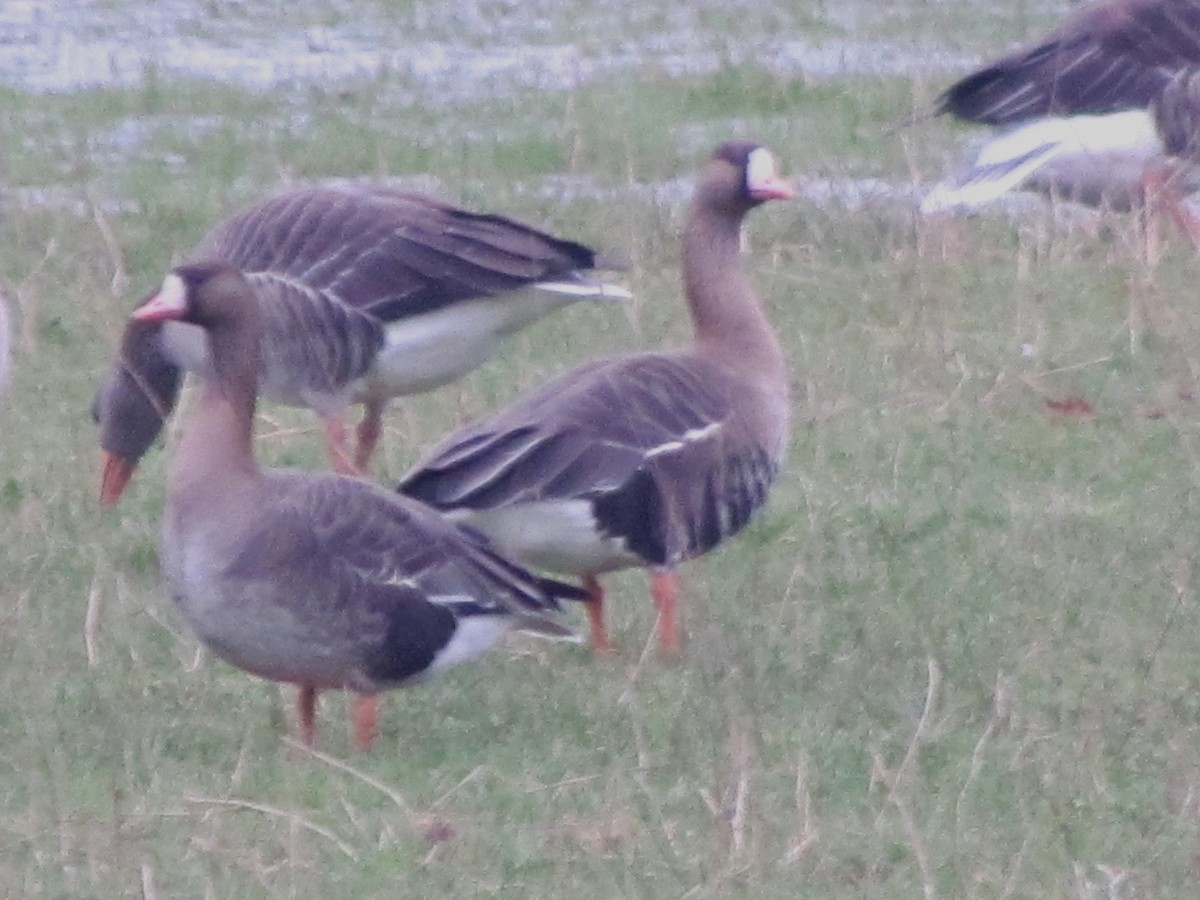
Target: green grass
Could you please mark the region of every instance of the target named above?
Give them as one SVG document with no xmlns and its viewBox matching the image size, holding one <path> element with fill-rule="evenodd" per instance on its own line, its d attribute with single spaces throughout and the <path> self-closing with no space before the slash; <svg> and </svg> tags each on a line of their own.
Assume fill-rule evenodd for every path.
<svg viewBox="0 0 1200 900">
<path fill-rule="evenodd" d="M 0 274 L 19 322 L 14 384 L 0 412 L 0 895 L 37 897 L 344 896 L 988 898 L 1195 897 L 1200 832 L 1200 705 L 1195 564 L 1200 475 L 1195 254 L 1172 234 L 1150 263 L 1129 219 L 1113 215 L 1073 229 L 1039 213 L 920 224 L 901 203 L 771 205 L 750 220 L 748 263 L 794 365 L 794 433 L 788 463 L 766 512 L 736 541 L 684 569 L 686 658 L 666 665 L 651 654 L 652 610 L 642 572 L 611 577 L 617 659 L 593 662 L 583 650 L 515 638 L 477 664 L 386 699 L 377 752 L 355 756 L 346 735 L 347 698 L 324 698 L 317 760 L 293 747 L 291 695 L 202 655 L 158 583 L 157 532 L 168 451 L 153 450 L 116 513 L 96 509 L 95 434 L 86 410 L 128 309 L 215 220 L 291 181 L 341 176 L 395 177 L 616 250 L 632 260 L 633 305 L 571 309 L 512 339 L 501 357 L 459 383 L 393 407 L 377 472 L 391 482 L 442 432 L 589 356 L 687 340 L 676 269 L 681 205 L 652 187 L 692 173 L 721 138 L 760 137 L 796 177 L 933 179 L 967 133 L 939 121 L 888 133 L 939 88 L 934 78 L 787 79 L 740 60 L 710 75 L 675 75 L 648 63 L 565 91 L 434 102 L 396 72 L 345 90 L 304 86 L 263 93 L 149 73 L 141 86 L 44 97 L 5 90 Z M 1035 33 L 1054 17 L 1025 4 L 1002 38 L 975 5 L 911 4 L 864 26 L 864 40 L 905 35 L 975 52 Z M 260 420 L 260 455 L 275 464 L 324 466 L 313 418 L 271 407 Z M 792 12 L 749 12 L 725 35 L 700 33 L 700 48 L 800 23 L 818 37 L 857 37 L 815 3 Z M 362 2 L 363 22 L 408 20 L 417 8 Z M 316 4 L 305 21 L 337 26 L 344 7 Z M 237 7 L 214 4 L 209 34 L 223 17 L 249 29 Z M 672 7 L 639 8 L 637 21 L 670 23 Z M 1053 411 L 1073 397 L 1087 401 L 1089 417 Z M 551 29 L 567 29 L 571 18 L 553 7 Z"/>
</svg>

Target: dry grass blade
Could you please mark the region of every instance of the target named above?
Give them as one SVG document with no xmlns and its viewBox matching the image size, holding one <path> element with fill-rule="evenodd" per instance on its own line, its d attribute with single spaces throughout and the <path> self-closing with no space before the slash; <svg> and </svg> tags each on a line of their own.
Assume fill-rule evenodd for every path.
<svg viewBox="0 0 1200 900">
<path fill-rule="evenodd" d="M 315 823 L 293 810 L 287 810 L 261 803 L 240 800 L 216 798 L 189 795 L 183 798 L 186 803 L 202 806 L 226 808 L 256 812 L 292 823 L 335 844 L 342 853 L 352 859 L 357 859 L 358 855 L 354 848 L 329 830 Z"/>
<path fill-rule="evenodd" d="M 102 203 L 98 201 L 93 187 L 89 185 L 87 189 L 88 204 L 108 255 L 112 273 L 110 284 L 110 289 L 114 297 L 120 297 L 127 288 L 129 280 L 126 273 L 123 253 L 103 208 Z"/>
<path fill-rule="evenodd" d="M 89 668 L 95 667 L 98 662 L 98 652 L 97 645 L 102 603 L 99 573 L 93 579 L 88 594 L 85 616 L 84 629 L 84 640 L 86 656 Z"/>
<path fill-rule="evenodd" d="M 913 815 L 906 787 L 906 782 L 914 764 L 922 739 L 931 719 L 941 678 L 940 668 L 931 656 L 927 661 L 927 684 L 923 711 L 909 743 L 904 759 L 894 772 L 889 770 L 878 750 L 872 750 L 872 779 L 881 781 L 887 789 L 889 799 L 899 815 L 922 876 L 924 893 L 927 900 L 933 900 L 936 896 L 935 879 L 924 839 Z"/>
<path fill-rule="evenodd" d="M 300 743 L 290 738 L 284 738 L 284 742 L 294 749 L 311 757 L 324 764 L 350 775 L 384 794 L 412 821 L 414 817 L 413 809 L 399 792 L 385 783 L 362 771 L 334 757 Z"/>
</svg>

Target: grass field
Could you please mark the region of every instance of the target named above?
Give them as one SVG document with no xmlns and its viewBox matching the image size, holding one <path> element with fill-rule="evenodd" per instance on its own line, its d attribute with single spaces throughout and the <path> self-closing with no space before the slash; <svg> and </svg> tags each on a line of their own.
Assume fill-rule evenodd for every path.
<svg viewBox="0 0 1200 900">
<path fill-rule="evenodd" d="M 972 58 L 1044 30 L 1064 12 L 1060 4 L 891 3 L 886 15 L 820 2 L 791 10 L 650 2 L 572 9 L 556 4 L 398 5 L 363 1 L 303 5 L 303 21 L 331 29 L 351 24 L 395 50 L 403 40 L 578 42 L 587 61 L 629 44 L 643 54 L 562 90 L 519 85 L 440 96 L 393 68 L 337 87 L 304 81 L 263 90 L 149 69 L 136 84 L 49 94 L 2 88 L 0 271 L 16 324 L 13 382 L 0 416 L 0 897 L 457 897 L 1187 898 L 1200 892 L 1200 659 L 1196 522 L 1200 512 L 1197 254 L 1173 233 L 1147 243 L 1128 216 L 1056 214 L 1050 206 L 938 223 L 914 219 L 910 191 L 951 167 L 971 133 L 940 120 L 892 131 L 952 77 L 947 73 L 786 73 L 746 52 L 785 39 L 889 41 L 901 50 Z M 675 665 L 656 659 L 645 575 L 613 577 L 616 660 L 593 661 L 584 650 L 515 637 L 476 665 L 386 698 L 377 752 L 356 756 L 346 734 L 346 697 L 324 698 L 318 757 L 295 747 L 290 693 L 203 656 L 160 587 L 155 549 L 168 446 L 151 452 L 118 511 L 98 511 L 95 432 L 87 408 L 128 310 L 213 221 L 289 182 L 369 175 L 438 191 L 449 199 L 526 218 L 629 257 L 633 305 L 569 309 L 512 340 L 502 357 L 456 385 L 393 407 L 378 474 L 391 482 L 442 432 L 587 357 L 688 339 L 677 283 L 677 237 L 690 178 L 714 144 L 731 136 L 769 144 L 806 199 L 765 208 L 749 221 L 748 264 L 794 363 L 795 427 L 788 463 L 767 511 L 742 537 L 684 570 L 686 657 Z M 259 418 L 259 455 L 277 465 L 324 466 L 313 417 L 270 407 Z M 256 28 L 242 3 L 199 3 L 192 30 L 210 35 Z M 649 49 L 656 28 L 670 48 L 718 59 L 714 67 L 665 67 Z M 854 186 L 878 181 L 895 192 L 859 198 Z M 813 199 L 831 182 L 845 202 Z"/>
</svg>

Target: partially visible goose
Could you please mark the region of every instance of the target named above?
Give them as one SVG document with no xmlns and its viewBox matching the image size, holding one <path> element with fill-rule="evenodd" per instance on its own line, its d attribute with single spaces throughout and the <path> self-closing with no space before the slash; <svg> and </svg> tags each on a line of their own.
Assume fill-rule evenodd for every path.
<svg viewBox="0 0 1200 900">
<path fill-rule="evenodd" d="M 593 647 L 609 649 L 598 574 L 629 567 L 650 567 L 662 651 L 669 656 L 679 653 L 674 568 L 684 560 L 701 555 L 744 527 L 764 501 L 783 458 L 788 435 L 789 375 L 780 344 L 762 310 L 740 259 L 741 225 L 747 213 L 765 201 L 793 197 L 793 187 L 779 176 L 769 151 L 751 143 L 726 143 L 718 148 L 701 173 L 684 230 L 682 253 L 683 287 L 696 337 L 689 349 L 598 360 L 566 373 L 494 416 L 450 435 L 406 476 L 397 489 L 445 511 L 489 536 L 502 552 L 530 566 L 583 576 L 588 591 Z"/>
<path fill-rule="evenodd" d="M 355 690 L 355 737 L 359 748 L 369 748 L 375 732 L 375 694 L 478 656 L 511 626 L 560 638 L 572 633 L 556 619 L 557 596 L 579 599 L 579 590 L 534 576 L 498 556 L 481 537 L 451 524 L 429 507 L 354 478 L 335 474 L 260 469 L 251 450 L 257 376 L 262 352 L 260 309 L 250 298 L 253 287 L 239 271 L 223 263 L 204 263 L 177 268 L 133 315 L 135 322 L 185 321 L 204 330 L 212 362 L 171 464 L 163 529 L 163 568 L 174 600 L 194 631 L 219 657 L 255 675 L 298 685 L 300 734 L 306 744 L 314 742 L 314 703 L 319 690 Z"/>
<path fill-rule="evenodd" d="M 1140 204 L 1147 189 L 1162 193 L 1169 212 L 1180 221 L 1179 188 L 1195 186 L 1195 125 L 1200 94 L 1191 70 L 1200 65 L 1200 3 L 1195 0 L 1108 0 L 1079 9 L 1043 41 L 991 62 L 951 86 L 936 100 L 935 113 L 949 113 L 964 121 L 1006 128 L 983 148 L 968 172 L 938 185 L 922 200 L 922 212 L 930 213 L 957 208 L 978 208 L 1012 189 L 1029 188 L 1063 195 L 1088 203 L 1127 208 Z"/>
<path fill-rule="evenodd" d="M 485 361 L 505 337 L 555 309 L 584 298 L 628 298 L 628 291 L 588 278 L 586 270 L 605 265 L 592 249 L 501 216 L 468 212 L 423 195 L 400 192 L 373 184 L 291 190 L 216 225 L 191 254 L 193 260 L 223 260 L 244 272 L 262 309 L 265 347 L 260 392 L 267 400 L 314 409 L 325 421 L 328 449 L 336 470 L 350 474 L 364 471 L 378 439 L 382 412 L 392 397 L 428 390 L 453 380 Z M 96 395 L 93 413 L 100 425 L 103 454 L 101 500 L 114 504 L 175 403 L 182 368 L 203 373 L 212 368 L 200 330 L 190 325 L 129 322 L 118 357 Z M 354 402 L 366 406 L 353 458 L 346 448 L 344 412 Z"/>
</svg>

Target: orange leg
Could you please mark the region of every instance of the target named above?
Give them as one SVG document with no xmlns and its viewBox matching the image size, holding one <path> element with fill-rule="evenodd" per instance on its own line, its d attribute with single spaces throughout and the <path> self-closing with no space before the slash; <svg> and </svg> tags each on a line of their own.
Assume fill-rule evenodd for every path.
<svg viewBox="0 0 1200 900">
<path fill-rule="evenodd" d="M 377 734 L 378 700 L 377 695 L 355 695 L 353 702 L 353 738 L 356 749 L 363 752 L 370 752 Z"/>
<path fill-rule="evenodd" d="M 344 418 L 339 414 L 324 417 L 326 444 L 327 454 L 336 473 L 357 476 L 359 472 L 350 458 L 347 446 L 346 427 Z"/>
<path fill-rule="evenodd" d="M 300 686 L 298 690 L 297 705 L 300 739 L 304 746 L 311 748 L 315 746 L 315 712 L 317 693 L 316 689 L 310 686 Z"/>
<path fill-rule="evenodd" d="M 381 431 L 382 407 L 376 404 L 367 402 L 363 417 L 357 428 L 357 444 L 354 462 L 358 474 L 365 475 L 369 473 L 369 466 L 370 460 L 377 446 Z"/>
<path fill-rule="evenodd" d="M 678 631 L 677 612 L 678 591 L 674 574 L 668 571 L 653 570 L 651 577 L 652 594 L 658 615 L 658 625 L 660 644 L 660 651 L 664 656 L 673 658 L 682 655 Z"/>
<path fill-rule="evenodd" d="M 590 625 L 591 643 L 593 651 L 598 654 L 603 654 L 611 652 L 613 648 L 608 636 L 604 620 L 604 592 L 597 578 L 591 574 L 583 576 L 583 586 L 589 596 L 586 602 L 586 609 Z"/>
</svg>

